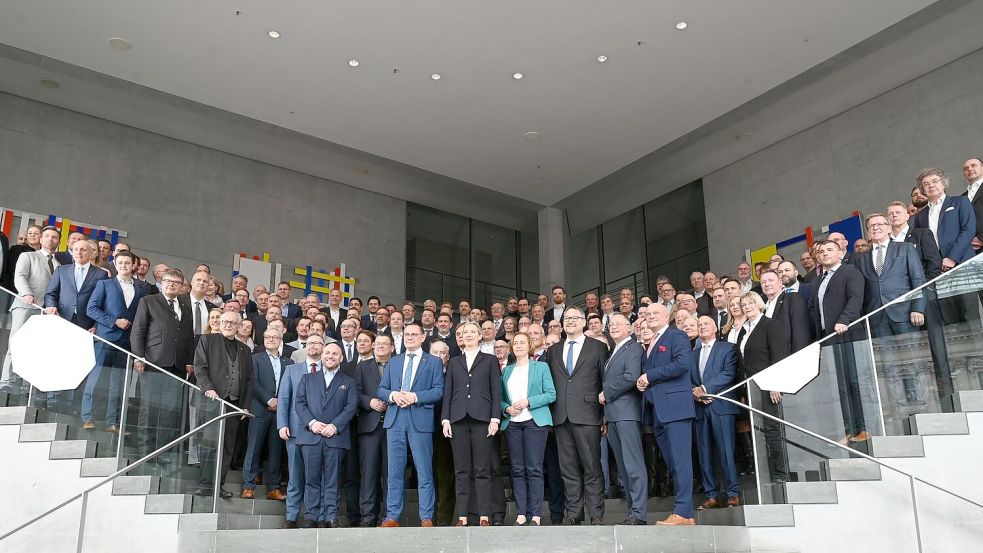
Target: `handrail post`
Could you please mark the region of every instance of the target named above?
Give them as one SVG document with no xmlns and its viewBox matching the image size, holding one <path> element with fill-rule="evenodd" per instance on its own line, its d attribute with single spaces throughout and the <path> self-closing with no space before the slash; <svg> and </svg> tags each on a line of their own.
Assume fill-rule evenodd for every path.
<svg viewBox="0 0 983 553">
<path fill-rule="evenodd" d="M 222 486 L 221 478 L 222 474 L 222 452 L 224 445 L 225 419 L 224 417 L 219 421 L 218 434 L 216 441 L 216 446 L 212 457 L 215 461 L 213 487 L 213 513 L 218 513 L 219 502 Z M 225 403 L 220 404 L 220 416 L 225 416 Z"/>
<path fill-rule="evenodd" d="M 116 454 L 117 460 L 117 467 L 118 469 L 123 461 L 123 450 L 126 432 L 127 415 L 129 395 L 129 389 L 131 382 L 131 378 L 133 357 L 128 354 L 126 360 L 124 379 L 122 387 L 122 395 L 118 427 L 119 429 Z M 115 366 L 110 368 L 115 371 Z"/>
<path fill-rule="evenodd" d="M 917 544 L 919 553 L 923 551 L 920 527 L 920 521 L 918 513 L 918 507 L 914 476 L 909 475 L 909 482 L 911 490 L 912 504 L 914 519 Z"/>
</svg>

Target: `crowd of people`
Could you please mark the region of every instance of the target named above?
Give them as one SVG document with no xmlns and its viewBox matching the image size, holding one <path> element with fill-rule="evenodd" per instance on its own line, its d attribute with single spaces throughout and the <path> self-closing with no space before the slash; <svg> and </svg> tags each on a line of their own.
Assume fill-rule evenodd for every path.
<svg viewBox="0 0 983 553">
<path fill-rule="evenodd" d="M 506 458 L 518 525 L 539 526 L 546 512 L 553 524 L 603 524 L 606 498 L 624 495 L 628 525 L 648 524 L 648 497 L 674 495 L 673 512 L 657 525 L 693 525 L 694 510 L 741 506 L 740 476 L 755 471 L 748 415 L 738 404 L 708 398 L 708 393 L 759 405 L 781 417 L 782 393 L 764 390 L 754 399 L 739 383 L 822 337 L 834 358 L 845 444 L 869 440 L 851 342 L 866 338 L 864 326 L 851 324 L 869 313 L 872 338 L 927 330 L 941 395 L 952 391 L 942 325 L 972 314 L 965 297 L 938 301 L 929 289 L 907 301 L 880 308 L 974 256 L 983 244 L 983 166 L 972 158 L 963 167 L 967 191 L 947 196 L 948 180 L 941 169 L 926 169 L 917 176 L 910 203 L 896 201 L 865 217 L 866 237 L 851 250 L 840 232 L 814 242 L 795 262 L 777 255 L 755 267 L 742 261 L 730 275 L 694 270 L 686 287 L 659 276 L 654 295 L 586 293 L 583 307 L 571 306 L 561 284 L 535 298 L 512 297 L 483 308 L 466 299 L 454 303 L 431 300 L 384 305 L 379 297 L 351 298 L 346 308 L 337 289 L 323 306 L 315 294 L 294 300 L 288 283 L 250 288 L 245 275 L 234 276 L 228 293 L 206 265 L 198 265 L 189 280 L 178 270 L 137 256 L 126 243 L 93 242 L 73 232 L 67 253 L 54 251 L 61 238 L 57 228 L 30 226 L 22 243 L 3 249 L 3 286 L 17 293 L 9 308 L 13 334 L 41 307 L 144 359 L 133 364 L 139 391 L 139 442 L 144 453 L 178 436 L 180 424 L 171 419 L 188 407 L 193 422 L 217 417 L 223 401 L 255 415 L 244 424 L 233 416 L 224 427 L 221 482 L 214 482 L 218 430 L 200 440 L 186 461 L 204 467 L 195 493 L 232 497 L 223 480 L 242 449 L 243 498 L 254 498 L 259 481 L 267 485 L 267 498 L 286 501 L 286 527 L 336 527 L 342 525 L 394 527 L 400 524 L 407 484 L 417 487 L 420 525 L 503 525 L 506 497 L 501 467 Z M 104 429 L 118 433 L 125 354 L 97 340 L 97 364 L 81 387 L 81 428 L 96 429 L 92 393 L 103 371 L 110 371 Z M 769 479 L 778 484 L 790 478 L 780 425 L 764 422 Z M 6 356 L 0 385 L 10 393 L 25 391 Z M 58 392 L 40 399 L 53 409 L 74 402 L 74 392 Z M 194 382 L 203 392 L 188 400 L 178 379 Z M 694 506 L 694 485 L 702 487 L 705 500 Z"/>
</svg>

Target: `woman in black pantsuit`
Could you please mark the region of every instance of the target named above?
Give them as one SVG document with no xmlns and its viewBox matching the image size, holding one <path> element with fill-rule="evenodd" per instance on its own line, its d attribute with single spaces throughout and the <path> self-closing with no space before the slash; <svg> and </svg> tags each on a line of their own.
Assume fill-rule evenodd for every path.
<svg viewBox="0 0 983 553">
<path fill-rule="evenodd" d="M 466 526 L 472 490 L 472 475 L 474 480 L 473 488 L 481 527 L 490 525 L 489 516 L 493 509 L 491 495 L 490 462 L 492 443 L 491 437 L 498 432 L 501 413 L 501 373 L 498 361 L 494 355 L 483 353 L 479 350 L 480 328 L 476 323 L 469 322 L 462 324 L 460 330 L 464 346 L 462 354 L 451 359 L 446 370 L 442 410 L 443 418 L 442 423 L 443 435 L 450 439 L 454 458 L 456 491 L 455 510 L 458 517 L 457 526 Z"/>
</svg>

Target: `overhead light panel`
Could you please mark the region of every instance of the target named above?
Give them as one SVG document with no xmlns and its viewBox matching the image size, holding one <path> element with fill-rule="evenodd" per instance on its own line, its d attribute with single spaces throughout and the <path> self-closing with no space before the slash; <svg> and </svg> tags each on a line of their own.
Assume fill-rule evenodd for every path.
<svg viewBox="0 0 983 553">
<path fill-rule="evenodd" d="M 517 80 L 521 80 L 524 76 L 521 72 L 517 72 L 513 74 L 513 79 Z"/>
<path fill-rule="evenodd" d="M 531 131 L 524 134 L 523 138 L 528 141 L 534 141 L 539 140 L 541 136 L 539 132 L 535 131 Z"/>
<path fill-rule="evenodd" d="M 687 22 L 683 21 L 681 21 L 675 24 L 675 28 L 678 30 L 683 30 L 687 28 L 688 26 Z"/>
<path fill-rule="evenodd" d="M 130 49 L 131 47 L 130 43 L 126 40 L 122 38 L 111 38 L 109 41 L 111 47 L 116 50 L 121 51 L 125 51 Z"/>
<path fill-rule="evenodd" d="M 430 78 L 436 81 L 441 79 L 443 77 L 438 73 L 433 73 Z"/>
<path fill-rule="evenodd" d="M 276 39 L 280 38 L 281 35 L 279 31 L 274 30 L 270 30 L 267 35 L 271 38 Z"/>
<path fill-rule="evenodd" d="M 606 62 L 608 59 L 609 58 L 605 55 L 601 55 L 596 58 L 596 60 L 597 62 L 602 63 Z"/>
<path fill-rule="evenodd" d="M 360 64 L 359 60 L 353 59 L 348 62 L 348 64 L 352 67 L 358 67 Z"/>
</svg>

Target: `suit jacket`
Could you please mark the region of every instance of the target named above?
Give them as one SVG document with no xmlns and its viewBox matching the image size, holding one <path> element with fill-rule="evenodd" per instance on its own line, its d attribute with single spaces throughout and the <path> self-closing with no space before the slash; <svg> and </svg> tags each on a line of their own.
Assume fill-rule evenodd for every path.
<svg viewBox="0 0 983 553">
<path fill-rule="evenodd" d="M 730 314 L 725 308 L 722 322 L 719 317 L 717 309 L 714 307 L 712 311 L 708 316 L 714 319 L 718 329 L 717 334 L 717 340 L 726 340 L 726 336 L 723 332 L 724 326 L 729 322 L 730 318 Z"/>
<path fill-rule="evenodd" d="M 435 419 L 433 411 L 435 406 L 443 397 L 443 366 L 440 360 L 423 351 L 417 369 L 409 390 L 417 395 L 417 402 L 408 407 L 413 427 L 417 432 L 432 433 L 434 429 Z M 397 412 L 400 408 L 390 401 L 390 394 L 400 390 L 406 357 L 405 353 L 391 358 L 385 367 L 384 374 L 375 396 L 389 404 L 384 420 L 384 427 L 388 429 L 394 424 Z"/>
<path fill-rule="evenodd" d="M 544 329 L 548 326 L 548 323 L 554 319 L 554 306 L 550 304 L 544 311 L 543 325 Z M 570 306 L 567 304 L 565 304 L 565 309 Z M 562 327 L 562 321 L 560 321 L 561 325 Z"/>
<path fill-rule="evenodd" d="M 549 407 L 556 399 L 556 392 L 549 367 L 545 362 L 537 361 L 530 358 L 528 372 L 528 385 L 526 398 L 529 403 L 529 408 L 532 419 L 538 426 L 552 426 L 553 422 Z M 500 428 L 504 430 L 509 423 L 510 417 L 504 410 L 517 400 L 511 397 L 508 388 L 508 383 L 515 370 L 515 364 L 513 363 L 505 367 L 502 373 L 501 384 L 502 391 L 501 407 L 503 418 Z"/>
<path fill-rule="evenodd" d="M 40 251 L 26 251 L 18 256 L 13 274 L 13 286 L 19 296 L 33 295 L 35 304 L 41 305 L 44 301 L 44 297 L 53 274 L 48 268 L 47 262 L 44 253 Z M 34 309 L 18 298 L 12 302 L 10 310 L 19 309 Z M 56 270 L 59 265 L 56 259 L 51 259 Z"/>
<path fill-rule="evenodd" d="M 376 398 L 375 393 L 379 386 L 383 376 L 379 369 L 376 359 L 372 358 L 358 363 L 355 370 L 354 379 L 356 384 L 358 405 L 358 413 L 355 433 L 360 434 L 374 432 L 386 414 L 377 412 L 371 408 L 371 400 Z"/>
<path fill-rule="evenodd" d="M 942 274 L 942 256 L 931 230 L 927 228 L 913 228 L 909 226 L 908 231 L 904 239 L 905 242 L 913 244 L 918 252 L 922 265 L 924 275 L 927 280 L 931 280 Z"/>
<path fill-rule="evenodd" d="M 819 292 L 822 287 L 822 281 L 818 281 L 812 293 L 812 301 L 809 307 L 816 337 L 821 339 L 833 331 L 834 325 L 838 323 L 848 325 L 862 316 L 862 312 L 864 292 L 864 276 L 852 265 L 841 264 L 839 268 L 830 277 L 828 273 L 824 278 L 829 280 L 821 305 L 819 301 Z M 831 344 L 858 340 L 864 338 L 864 331 L 861 325 L 857 325 L 844 334 L 830 340 Z M 821 325 L 820 308 L 825 315 L 825 329 Z"/>
<path fill-rule="evenodd" d="M 286 356 L 280 356 L 280 377 L 278 381 L 275 376 L 272 363 L 267 352 L 252 354 L 253 387 L 251 393 L 251 402 L 248 408 L 259 419 L 273 419 L 277 413 L 268 409 L 269 401 L 278 397 L 278 386 L 282 383 L 286 370 L 292 363 Z M 281 409 L 278 401 L 277 410 Z"/>
<path fill-rule="evenodd" d="M 6 274 L 6 266 L 8 259 L 9 243 L 7 235 L 0 230 L 0 279 L 2 279 L 2 275 Z M 0 281 L 0 285 L 7 286 L 4 282 Z"/>
<path fill-rule="evenodd" d="M 783 331 L 780 323 L 761 315 L 753 330 L 747 339 L 741 358 L 743 371 L 748 378 L 786 357 L 790 354 L 789 344 Z"/>
<path fill-rule="evenodd" d="M 697 307 L 697 316 L 711 316 L 715 312 L 715 308 L 713 305 L 713 301 L 709 292 L 705 290 L 702 296 L 696 299 Z"/>
<path fill-rule="evenodd" d="M 297 445 L 317 445 L 323 441 L 328 447 L 347 449 L 351 448 L 351 434 L 350 425 L 356 412 L 357 404 L 357 395 L 355 382 L 338 369 L 330 383 L 326 386 L 325 373 L 321 371 L 303 376 L 297 394 L 296 409 L 299 419 L 299 434 L 297 438 Z M 313 433 L 309 428 L 309 424 L 315 420 L 327 424 L 333 424 L 337 430 L 335 434 L 329 438 Z"/>
<path fill-rule="evenodd" d="M 150 295 L 159 294 L 160 290 L 155 284 L 142 280 L 134 278 L 134 281 L 140 285 L 144 288 L 145 295 Z"/>
<path fill-rule="evenodd" d="M 72 264 L 74 261 L 70 252 L 68 251 L 64 251 L 55 253 L 55 258 L 60 265 L 65 265 Z"/>
<path fill-rule="evenodd" d="M 696 349 L 691 353 L 690 370 L 691 382 L 693 386 L 702 386 L 707 393 L 716 394 L 732 386 L 737 382 L 738 370 L 738 349 L 736 345 L 716 339 L 711 349 L 701 378 L 699 370 L 699 362 L 703 345 L 702 341 L 698 341 Z M 707 409 L 718 415 L 740 415 L 741 409 L 737 406 L 725 401 L 713 401 L 707 405 L 701 402 L 695 402 L 697 414 L 701 414 Z M 735 390 L 723 395 L 731 399 L 737 399 L 737 391 Z"/>
<path fill-rule="evenodd" d="M 812 284 L 819 278 L 819 274 L 816 270 L 820 267 L 814 267 L 814 268 L 805 272 L 802 278 L 802 282 Z"/>
<path fill-rule="evenodd" d="M 814 341 L 813 330 L 810 318 L 808 303 L 801 293 L 781 293 L 776 299 L 776 304 L 772 318 L 780 323 L 788 338 L 791 352 L 795 352 L 805 347 Z"/>
<path fill-rule="evenodd" d="M 492 419 L 501 419 L 501 406 L 502 396 L 501 373 L 498 361 L 494 355 L 478 352 L 470 371 L 467 366 L 466 355 L 461 355 L 450 359 L 444 377 L 443 397 L 441 410 L 443 419 L 455 423 L 468 416 L 481 421 L 488 422 Z"/>
<path fill-rule="evenodd" d="M 303 376 L 309 372 L 309 367 L 306 360 L 287 366 L 283 371 L 277 395 L 278 399 L 278 407 L 276 413 L 277 429 L 288 428 L 290 433 L 290 440 L 295 440 L 300 432 L 299 417 L 296 410 L 296 399 Z"/>
<path fill-rule="evenodd" d="M 374 318 L 371 314 L 365 314 L 361 316 L 361 327 L 372 332 L 376 332 L 376 326 Z"/>
<path fill-rule="evenodd" d="M 129 306 L 126 305 L 123 290 L 117 278 L 98 280 L 90 298 L 86 310 L 87 316 L 96 322 L 96 335 L 127 349 L 130 348 L 130 334 L 140 300 L 145 296 L 145 289 L 134 281 L 134 296 Z M 116 321 L 121 318 L 129 320 L 132 326 L 124 330 L 116 326 Z"/>
<path fill-rule="evenodd" d="M 462 354 L 460 347 L 457 344 L 454 332 L 453 331 L 445 338 L 441 338 L 438 333 L 435 332 L 428 340 L 428 346 L 435 341 L 441 341 L 448 345 L 449 352 L 449 358 L 453 358 Z"/>
<path fill-rule="evenodd" d="M 86 270 L 85 278 L 80 287 L 77 291 L 76 274 L 76 268 L 74 264 L 58 266 L 52 276 L 45 294 L 44 307 L 57 307 L 59 315 L 66 320 L 71 321 L 74 315 L 77 326 L 88 330 L 95 326 L 95 322 L 87 315 L 86 310 L 90 297 L 98 281 L 109 278 L 108 274 L 100 267 L 90 264 Z"/>
<path fill-rule="evenodd" d="M 558 425 L 567 422 L 584 425 L 600 425 L 602 421 L 602 408 L 597 397 L 602 390 L 604 367 L 608 354 L 606 345 L 597 340 L 584 336 L 584 340 L 572 374 L 568 373 L 565 359 L 566 341 L 560 342 L 547 350 L 547 362 L 550 367 L 557 398 L 551 406 L 551 412 L 554 424 Z"/>
<path fill-rule="evenodd" d="M 299 305 L 292 303 L 285 304 L 287 309 L 287 313 L 284 318 L 296 319 L 302 316 L 301 310 Z"/>
<path fill-rule="evenodd" d="M 646 392 L 648 401 L 654 404 L 656 417 L 659 422 L 665 423 L 694 418 L 695 410 L 689 371 L 691 347 L 689 339 L 683 331 L 667 327 L 659 337 L 650 356 L 646 360 L 644 370 L 649 382 L 649 388 Z"/>
<path fill-rule="evenodd" d="M 942 204 L 936 236 L 939 249 L 943 258 L 950 258 L 958 264 L 972 257 L 974 253 L 971 246 L 971 242 L 977 231 L 977 224 L 973 206 L 966 196 L 946 196 Z M 929 229 L 929 206 L 915 214 L 911 221 L 914 228 L 924 228 Z"/>
<path fill-rule="evenodd" d="M 642 421 L 642 400 L 641 395 L 637 388 L 636 383 L 641 374 L 645 350 L 633 337 L 629 336 L 624 344 L 617 348 L 605 363 L 602 388 L 605 398 L 604 413 L 606 421 Z"/>
<path fill-rule="evenodd" d="M 180 297 L 176 297 L 182 314 L 180 321 L 175 318 L 174 313 L 168 304 L 163 293 L 145 296 L 139 301 L 131 332 L 131 352 L 163 368 L 174 368 L 173 372 L 180 377 L 185 377 L 185 366 L 193 364 L 194 354 L 192 347 L 193 336 L 190 304 Z"/>
<path fill-rule="evenodd" d="M 14 279 L 14 273 L 18 260 L 23 254 L 34 252 L 34 249 L 26 245 L 14 244 L 4 251 L 4 268 L 2 273 L 0 273 L 0 285 L 12 290 L 16 290 Z M 60 265 L 56 257 L 52 260 L 55 266 Z M 42 296 L 44 290 L 42 288 Z"/>
<path fill-rule="evenodd" d="M 983 198 L 983 191 L 983 186 L 977 192 L 974 198 L 971 202 L 976 223 L 975 228 L 975 236 L 981 240 L 983 240 Z M 968 198 L 968 190 L 962 193 L 961 196 Z"/>
<path fill-rule="evenodd" d="M 256 304 L 251 298 L 246 307 L 245 311 L 246 315 L 256 313 L 258 309 Z M 222 299 L 227 302 L 233 298 L 233 294 L 227 294 L 222 296 Z"/>
<path fill-rule="evenodd" d="M 235 360 L 230 363 L 224 336 L 220 334 L 210 334 L 201 336 L 194 355 L 194 375 L 202 393 L 194 395 L 200 407 L 206 400 L 203 394 L 210 390 L 214 390 L 222 400 L 231 397 L 233 391 L 230 387 L 232 371 L 239 371 L 239 387 L 235 404 L 251 409 L 251 395 L 255 385 L 254 380 L 252 355 L 247 346 L 238 340 L 233 340 L 236 350 Z"/>
<path fill-rule="evenodd" d="M 862 274 L 866 283 L 863 304 L 864 313 L 870 313 L 897 298 L 924 284 L 925 280 L 921 260 L 915 246 L 905 242 L 896 242 L 888 240 L 881 275 L 877 274 L 874 267 L 874 249 L 857 256 L 855 266 Z M 917 298 L 890 306 L 885 310 L 889 318 L 896 322 L 909 321 L 911 312 L 925 313 L 925 297 L 919 293 Z"/>
</svg>

